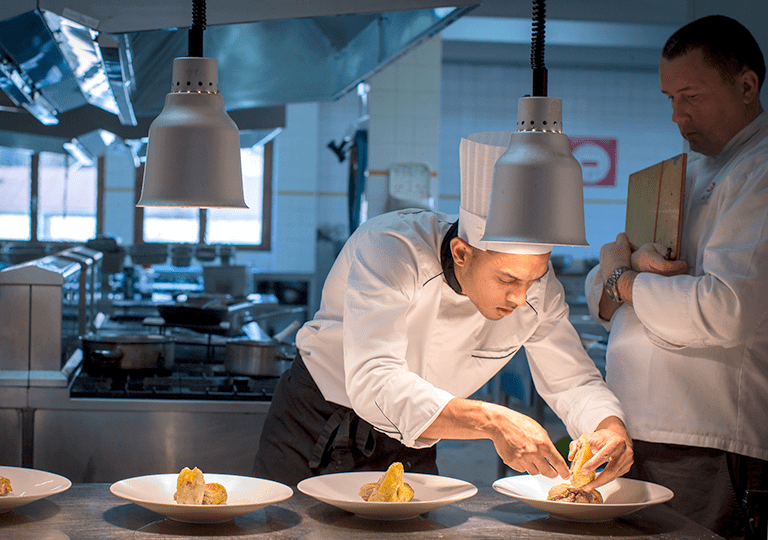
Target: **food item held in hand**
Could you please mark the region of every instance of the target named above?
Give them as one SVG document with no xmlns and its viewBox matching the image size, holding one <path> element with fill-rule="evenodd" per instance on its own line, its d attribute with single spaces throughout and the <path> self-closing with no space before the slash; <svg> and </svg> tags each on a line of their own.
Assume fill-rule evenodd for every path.
<svg viewBox="0 0 768 540">
<path fill-rule="evenodd" d="M 212 505 L 225 504 L 227 500 L 227 493 L 225 488 L 221 484 L 215 483 L 205 483 L 203 473 L 196 467 L 191 470 L 184 466 L 177 479 L 177 490 L 174 495 L 174 499 L 179 504 L 201 504 Z"/>
<path fill-rule="evenodd" d="M 0 476 L 0 496 L 4 496 L 9 494 L 12 490 L 11 484 L 10 480 L 4 477 Z"/>
<path fill-rule="evenodd" d="M 364 484 L 360 489 L 359 494 L 364 500 L 374 502 L 408 502 L 413 498 L 414 492 L 410 485 L 403 481 L 404 469 L 402 463 L 398 462 L 394 462 L 382 476 L 378 482 Z"/>
<path fill-rule="evenodd" d="M 595 478 L 595 472 L 582 472 L 583 465 L 593 456 L 589 442 L 586 435 L 582 435 L 576 442 L 577 449 L 571 464 L 570 471 L 570 482 L 553 486 L 548 493 L 547 500 L 583 503 L 603 503 L 602 495 L 596 490 L 587 491 L 580 489 Z"/>
</svg>

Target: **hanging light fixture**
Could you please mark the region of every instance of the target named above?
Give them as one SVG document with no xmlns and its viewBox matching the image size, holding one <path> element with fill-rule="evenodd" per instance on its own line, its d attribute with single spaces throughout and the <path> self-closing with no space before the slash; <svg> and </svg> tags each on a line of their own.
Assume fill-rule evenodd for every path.
<svg viewBox="0 0 768 540">
<path fill-rule="evenodd" d="M 163 110 L 150 126 L 142 192 L 137 206 L 162 206 L 208 208 L 247 208 L 244 198 L 240 157 L 240 141 L 238 127 L 225 111 L 223 98 L 218 89 L 217 60 L 203 57 L 203 32 L 205 28 L 205 0 L 193 0 L 193 23 L 189 33 L 189 56 L 174 59 L 171 93 L 167 94 Z"/>
<path fill-rule="evenodd" d="M 585 235 L 582 170 L 579 163 L 570 152 L 567 136 L 562 131 L 562 102 L 559 98 L 547 97 L 547 71 L 544 66 L 545 0 L 534 0 L 532 32 L 531 65 L 533 72 L 532 96 L 520 98 L 518 105 L 517 130 L 511 136 L 509 147 L 496 162 L 486 225 L 483 241 L 530 243 L 575 246 L 587 246 Z"/>
</svg>

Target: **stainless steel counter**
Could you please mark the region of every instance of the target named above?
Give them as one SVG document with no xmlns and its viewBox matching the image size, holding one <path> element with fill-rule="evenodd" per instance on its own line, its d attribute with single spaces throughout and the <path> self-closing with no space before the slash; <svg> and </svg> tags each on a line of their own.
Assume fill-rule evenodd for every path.
<svg viewBox="0 0 768 540">
<path fill-rule="evenodd" d="M 115 496 L 109 492 L 109 484 L 76 484 L 67 491 L 0 515 L 0 538 L 19 540 L 106 540 L 219 538 L 224 539 L 268 538 L 285 540 L 334 538 L 334 540 L 396 538 L 459 540 L 474 539 L 569 539 L 582 537 L 597 540 L 619 537 L 666 540 L 713 540 L 719 537 L 663 505 L 654 506 L 609 522 L 590 524 L 556 520 L 488 487 L 482 488 L 476 496 L 409 520 L 399 521 L 376 521 L 361 518 L 306 496 L 295 489 L 292 498 L 219 525 L 194 525 L 178 523 Z"/>
</svg>

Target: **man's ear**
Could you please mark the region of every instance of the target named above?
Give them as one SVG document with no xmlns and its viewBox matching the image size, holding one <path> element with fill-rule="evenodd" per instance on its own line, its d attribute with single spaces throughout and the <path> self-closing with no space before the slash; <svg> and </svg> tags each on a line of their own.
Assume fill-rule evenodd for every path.
<svg viewBox="0 0 768 540">
<path fill-rule="evenodd" d="M 756 72 L 750 69 L 747 69 L 741 73 L 738 80 L 742 90 L 743 98 L 745 104 L 750 104 L 759 96 L 759 80 Z"/>
<path fill-rule="evenodd" d="M 457 237 L 451 240 L 450 247 L 455 266 L 464 267 L 467 263 L 472 254 L 473 249 L 466 241 L 461 238 Z"/>
</svg>

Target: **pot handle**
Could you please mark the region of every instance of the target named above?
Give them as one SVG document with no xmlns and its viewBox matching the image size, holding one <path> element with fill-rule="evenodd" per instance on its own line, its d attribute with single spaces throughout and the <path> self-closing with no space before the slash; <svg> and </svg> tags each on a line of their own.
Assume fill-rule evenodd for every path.
<svg viewBox="0 0 768 540">
<path fill-rule="evenodd" d="M 273 336 L 274 340 L 280 343 L 292 332 L 298 328 L 300 324 L 299 320 L 294 320 L 290 325 Z"/>
</svg>

